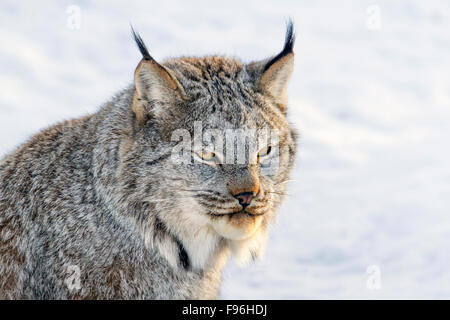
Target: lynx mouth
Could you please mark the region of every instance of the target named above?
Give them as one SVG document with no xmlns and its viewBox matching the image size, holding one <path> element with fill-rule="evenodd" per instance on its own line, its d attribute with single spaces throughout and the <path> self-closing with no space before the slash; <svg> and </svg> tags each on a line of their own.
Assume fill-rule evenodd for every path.
<svg viewBox="0 0 450 320">
<path fill-rule="evenodd" d="M 264 212 L 260 213 L 251 213 L 247 211 L 243 210 L 239 210 L 241 211 L 231 212 L 232 213 L 217 214 L 212 212 L 208 212 L 208 214 L 214 217 L 227 217 L 231 218 L 235 216 L 242 216 L 255 217 L 264 215 Z"/>
<path fill-rule="evenodd" d="M 227 239 L 232 240 L 241 240 L 249 238 L 260 228 L 262 223 L 264 219 L 261 214 L 252 214 L 244 210 L 233 212 L 225 214 L 210 213 L 211 218 L 211 225 L 218 234 Z"/>
</svg>

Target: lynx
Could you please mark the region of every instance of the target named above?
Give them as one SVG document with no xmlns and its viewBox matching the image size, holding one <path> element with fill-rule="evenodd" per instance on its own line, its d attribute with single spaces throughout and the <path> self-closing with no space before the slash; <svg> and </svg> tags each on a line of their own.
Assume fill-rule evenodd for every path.
<svg viewBox="0 0 450 320">
<path fill-rule="evenodd" d="M 269 228 L 285 195 L 285 185 L 294 162 L 296 150 L 296 134 L 286 118 L 287 104 L 286 87 L 293 69 L 295 37 L 291 21 L 287 27 L 284 46 L 281 52 L 265 60 L 245 64 L 239 60 L 220 56 L 171 58 L 160 64 L 153 59 L 140 36 L 133 30 L 134 38 L 143 57 L 135 70 L 133 83 L 115 96 L 95 113 L 78 119 L 64 121 L 41 131 L 0 161 L 0 299 L 214 299 L 219 297 L 222 270 L 230 256 L 245 264 L 262 256 Z M 203 130 L 246 129 L 259 131 L 264 129 L 277 130 L 277 143 L 262 145 L 254 153 L 249 150 L 244 163 L 223 162 L 224 156 L 214 144 L 219 140 L 211 140 L 214 149 L 194 148 L 188 153 L 190 161 L 179 162 L 173 151 L 181 142 L 174 138 L 174 132 L 181 129 L 193 135 L 197 124 Z M 277 161 L 269 161 L 274 153 Z"/>
</svg>

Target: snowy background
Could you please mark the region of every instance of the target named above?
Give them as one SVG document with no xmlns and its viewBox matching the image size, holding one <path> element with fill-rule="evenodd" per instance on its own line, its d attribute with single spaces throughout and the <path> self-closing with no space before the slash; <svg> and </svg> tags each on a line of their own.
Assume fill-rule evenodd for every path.
<svg viewBox="0 0 450 320">
<path fill-rule="evenodd" d="M 28 1 L 0 0 L 0 156 L 3 156 L 38 130 L 58 121 L 92 112 L 115 92 L 132 81 L 133 72 L 140 57 L 130 35 L 130 21 L 142 35 L 156 59 L 180 55 L 223 54 L 240 57 L 246 62 L 267 57 L 278 52 L 282 47 L 286 18 L 293 17 L 297 28 L 296 67 L 288 92 L 290 100 L 289 117 L 301 133 L 300 152 L 286 202 L 271 236 L 264 261 L 242 269 L 231 263 L 226 270 L 222 298 L 275 299 L 332 298 L 450 298 L 450 5 L 448 1 L 219 1 L 94 1 Z"/>
</svg>

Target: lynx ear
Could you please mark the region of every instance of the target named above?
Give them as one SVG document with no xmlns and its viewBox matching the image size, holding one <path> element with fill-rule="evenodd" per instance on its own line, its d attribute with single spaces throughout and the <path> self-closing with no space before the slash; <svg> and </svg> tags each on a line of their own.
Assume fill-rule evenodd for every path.
<svg viewBox="0 0 450 320">
<path fill-rule="evenodd" d="M 157 116 L 169 108 L 183 99 L 184 91 L 182 87 L 174 75 L 173 71 L 157 63 L 150 55 L 141 37 L 132 29 L 134 38 L 143 56 L 135 71 L 134 78 L 136 93 L 134 98 L 133 109 L 136 115 L 137 122 L 141 124 L 145 122 L 149 114 Z"/>
<path fill-rule="evenodd" d="M 295 40 L 294 30 L 292 21 L 289 21 L 287 27 L 284 46 L 282 51 L 274 57 L 259 62 L 255 62 L 248 65 L 248 69 L 256 75 L 258 89 L 264 94 L 268 95 L 273 98 L 283 112 L 285 112 L 287 99 L 286 96 L 286 88 L 292 73 L 294 64 L 294 55 L 293 48 Z"/>
</svg>

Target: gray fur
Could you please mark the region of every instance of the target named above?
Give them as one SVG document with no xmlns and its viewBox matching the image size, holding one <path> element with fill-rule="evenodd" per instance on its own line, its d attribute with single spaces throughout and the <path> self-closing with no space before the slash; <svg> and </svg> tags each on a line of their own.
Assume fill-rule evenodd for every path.
<svg viewBox="0 0 450 320">
<path fill-rule="evenodd" d="M 181 100 L 166 100 L 145 95 L 138 97 L 135 84 L 120 92 L 94 114 L 55 125 L 37 134 L 0 162 L 0 299 L 205 299 L 218 297 L 222 270 L 230 253 L 243 260 L 256 257 L 261 253 L 269 224 L 273 221 L 285 190 L 284 186 L 294 161 L 296 136 L 286 119 L 284 101 L 275 96 L 270 81 L 278 81 L 276 75 L 284 60 L 265 71 L 263 62 L 246 65 L 237 60 L 220 57 L 170 59 L 162 65 L 183 89 Z M 192 132 L 194 121 L 202 121 L 205 128 L 274 128 L 280 131 L 280 168 L 270 176 L 263 176 L 258 165 L 226 165 L 215 167 L 196 162 L 185 165 L 174 163 L 169 155 L 176 142 L 170 140 L 173 130 L 184 128 Z M 235 229 L 245 224 L 252 225 L 256 219 L 249 214 L 245 217 L 234 217 L 226 212 L 240 205 L 229 191 L 250 183 L 259 183 L 262 191 L 254 201 L 254 213 L 264 213 L 259 219 L 260 225 L 251 237 L 240 239 L 226 237 L 217 232 L 215 226 L 233 224 Z M 70 265 L 80 268 L 80 289 L 69 287 Z M 263 72 L 274 72 L 265 81 Z"/>
</svg>

